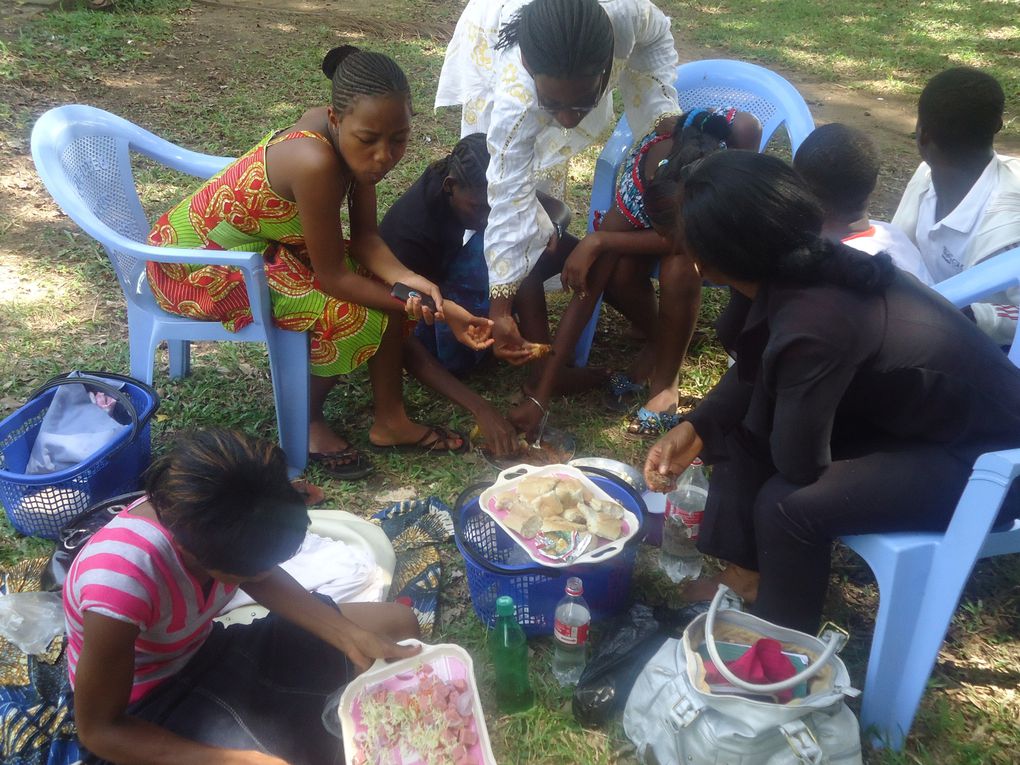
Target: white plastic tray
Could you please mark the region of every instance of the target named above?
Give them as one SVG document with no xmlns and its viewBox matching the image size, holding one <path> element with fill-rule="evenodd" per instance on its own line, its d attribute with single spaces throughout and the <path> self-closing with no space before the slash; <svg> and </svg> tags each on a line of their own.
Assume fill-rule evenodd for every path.
<svg viewBox="0 0 1020 765">
<path fill-rule="evenodd" d="M 556 560 L 548 557 L 538 548 L 533 539 L 524 539 L 502 522 L 509 512 L 496 510 L 496 496 L 513 489 L 525 479 L 542 476 L 563 476 L 578 479 L 596 498 L 618 502 L 575 467 L 562 464 L 538 468 L 523 464 L 502 471 L 494 484 L 484 491 L 479 498 L 480 509 L 488 515 L 538 564 L 553 568 L 564 568 L 584 564 L 599 563 L 609 559 L 621 552 L 627 542 L 637 533 L 639 522 L 633 512 L 624 508 L 623 519 L 624 532 L 617 540 L 611 541 L 593 535 L 593 547 L 583 554 L 569 561 Z"/>
<path fill-rule="evenodd" d="M 338 713 L 343 732 L 345 763 L 351 765 L 358 748 L 355 738 L 356 733 L 364 729 L 361 719 L 360 701 L 363 694 L 382 688 L 393 691 L 417 686 L 418 678 L 412 674 L 423 665 L 429 665 L 437 676 L 446 681 L 465 679 L 473 697 L 473 719 L 478 742 L 468 749 L 468 754 L 477 765 L 496 765 L 474 676 L 472 659 L 464 649 L 454 644 L 440 644 L 432 645 L 421 643 L 422 651 L 415 656 L 389 663 L 378 659 L 372 667 L 349 683 L 341 695 Z M 393 752 L 396 765 L 422 765 L 425 761 L 417 757 Z M 402 641 L 402 644 L 414 644 L 418 641 Z"/>
</svg>

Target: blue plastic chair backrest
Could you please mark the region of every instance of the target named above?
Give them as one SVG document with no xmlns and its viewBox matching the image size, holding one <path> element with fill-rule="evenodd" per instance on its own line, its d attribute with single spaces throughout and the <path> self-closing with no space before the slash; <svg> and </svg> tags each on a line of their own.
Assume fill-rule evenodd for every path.
<svg viewBox="0 0 1020 765">
<path fill-rule="evenodd" d="M 205 178 L 222 168 L 230 159 L 198 154 L 181 148 L 111 113 L 85 105 L 68 105 L 47 111 L 36 123 L 32 132 L 32 153 L 38 172 L 54 199 L 67 215 L 104 247 L 116 271 L 119 283 L 130 301 L 148 293 L 144 275 L 145 263 L 125 248 L 126 241 L 145 243 L 150 226 L 137 194 L 131 163 L 131 151 L 135 151 L 162 163 Z"/>
<path fill-rule="evenodd" d="M 785 127 L 793 153 L 814 129 L 814 122 L 807 104 L 794 86 L 778 74 L 756 64 L 729 59 L 708 59 L 679 65 L 675 82 L 681 107 L 685 112 L 698 107 L 732 107 L 754 114 L 762 124 L 762 139 L 759 151 L 764 149 L 780 127 Z M 618 168 L 635 141 L 624 115 L 597 160 L 589 216 L 589 230 L 591 230 L 595 212 L 608 210 L 611 200 Z"/>
<path fill-rule="evenodd" d="M 934 289 L 960 308 L 1006 290 L 1020 287 L 1020 245 L 990 258 L 960 273 L 935 285 Z M 1020 368 L 1020 324 L 1019 322 L 1008 356 L 1013 364 Z"/>
</svg>

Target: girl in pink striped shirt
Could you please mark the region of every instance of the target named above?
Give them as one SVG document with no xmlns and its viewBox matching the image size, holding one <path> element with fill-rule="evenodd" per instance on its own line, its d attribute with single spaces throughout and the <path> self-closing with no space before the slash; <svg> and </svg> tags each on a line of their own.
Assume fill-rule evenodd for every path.
<svg viewBox="0 0 1020 765">
<path fill-rule="evenodd" d="M 64 588 L 70 678 L 75 691 L 75 715 L 81 742 L 91 753 L 85 762 L 138 763 L 326 763 L 343 760 L 339 742 L 326 732 L 319 719 L 326 697 L 347 681 L 349 662 L 363 669 L 376 658 L 400 658 L 416 651 L 393 642 L 419 633 L 411 610 L 397 604 L 345 604 L 342 613 L 334 604 L 309 593 L 277 566 L 297 552 L 309 521 L 303 501 L 287 479 L 285 457 L 278 448 L 227 430 L 204 430 L 190 435 L 150 469 L 146 479 L 147 496 L 127 509 L 94 536 L 74 560 Z M 273 613 L 249 625 L 222 626 L 212 621 L 239 587 Z"/>
</svg>

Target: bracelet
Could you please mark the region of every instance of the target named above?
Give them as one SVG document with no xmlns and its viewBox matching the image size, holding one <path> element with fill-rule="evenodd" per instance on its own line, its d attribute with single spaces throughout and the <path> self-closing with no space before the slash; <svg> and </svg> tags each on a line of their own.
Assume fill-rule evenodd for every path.
<svg viewBox="0 0 1020 765">
<path fill-rule="evenodd" d="M 534 397 L 526 394 L 526 398 L 535 404 L 539 408 L 544 417 L 547 413 L 546 408 Z"/>
</svg>

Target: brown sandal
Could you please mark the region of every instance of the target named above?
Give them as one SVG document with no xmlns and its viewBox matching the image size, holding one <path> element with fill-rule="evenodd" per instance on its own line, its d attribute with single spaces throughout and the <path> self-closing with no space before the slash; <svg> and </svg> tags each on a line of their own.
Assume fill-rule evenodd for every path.
<svg viewBox="0 0 1020 765">
<path fill-rule="evenodd" d="M 436 452 L 454 454 L 460 454 L 466 452 L 469 447 L 469 441 L 465 435 L 441 425 L 428 426 L 425 433 L 416 442 L 411 443 L 387 445 L 371 444 L 374 451 L 381 452 L 391 451 L 404 452 L 420 451 L 427 453 Z M 456 439 L 460 439 L 460 446 L 453 448 L 439 448 L 440 443 L 448 443 Z"/>
</svg>

